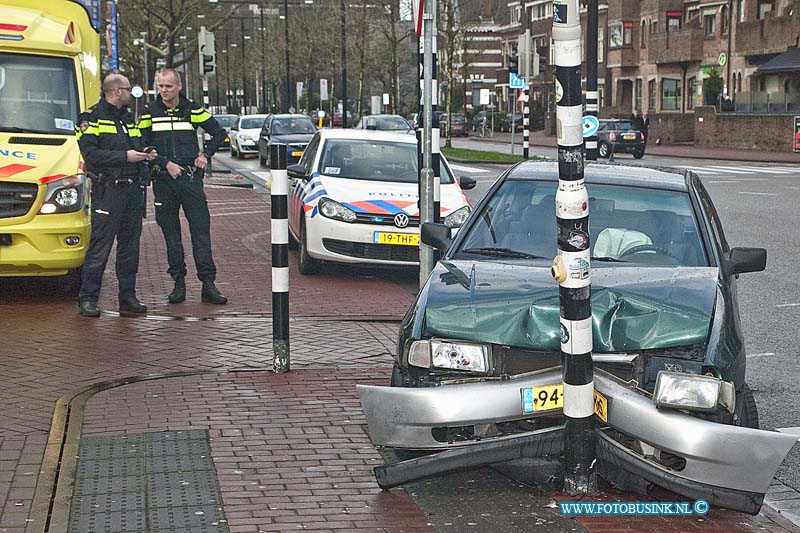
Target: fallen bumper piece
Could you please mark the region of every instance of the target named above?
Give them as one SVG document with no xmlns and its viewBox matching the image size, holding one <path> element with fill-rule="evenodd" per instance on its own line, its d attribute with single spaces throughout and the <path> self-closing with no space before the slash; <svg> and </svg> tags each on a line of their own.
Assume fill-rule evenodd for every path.
<svg viewBox="0 0 800 533">
<path fill-rule="evenodd" d="M 677 465 L 670 468 L 615 441 L 601 432 L 599 456 L 601 460 L 614 462 L 652 482 L 680 494 L 691 497 L 700 496 L 717 505 L 751 513 L 757 512 L 776 470 L 795 442 L 795 436 L 710 422 L 675 410 L 657 409 L 649 396 L 596 368 L 594 379 L 596 390 L 608 399 L 607 425 L 624 435 L 679 458 Z M 476 441 L 451 443 L 436 441 L 432 432 L 435 428 L 480 425 L 530 418 L 522 412 L 522 389 L 561 382 L 561 369 L 554 368 L 503 381 L 492 381 L 425 388 L 380 387 L 359 385 L 358 390 L 372 442 L 378 446 L 419 449 L 445 449 L 457 446 L 476 446 Z M 485 439 L 478 445 L 483 446 L 490 439 Z"/>
</svg>

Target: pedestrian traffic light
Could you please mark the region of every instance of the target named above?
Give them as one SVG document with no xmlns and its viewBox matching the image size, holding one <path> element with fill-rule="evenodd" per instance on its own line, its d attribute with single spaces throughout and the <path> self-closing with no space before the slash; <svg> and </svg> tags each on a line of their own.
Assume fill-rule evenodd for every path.
<svg viewBox="0 0 800 533">
<path fill-rule="evenodd" d="M 515 73 L 515 74 L 519 72 L 519 56 L 515 55 L 509 55 L 508 57 L 509 71 Z"/>
<path fill-rule="evenodd" d="M 203 75 L 212 74 L 215 72 L 215 45 L 214 34 L 206 30 L 204 26 L 201 26 L 198 36 L 199 55 L 200 61 L 200 67 Z"/>
<path fill-rule="evenodd" d="M 215 70 L 215 57 L 212 55 L 202 54 L 203 70 L 203 74 L 213 74 Z"/>
</svg>

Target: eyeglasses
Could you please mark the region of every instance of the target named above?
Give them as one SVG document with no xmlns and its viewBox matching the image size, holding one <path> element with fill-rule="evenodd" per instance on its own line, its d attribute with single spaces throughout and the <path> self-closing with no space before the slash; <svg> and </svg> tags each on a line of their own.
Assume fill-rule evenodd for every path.
<svg viewBox="0 0 800 533">
<path fill-rule="evenodd" d="M 132 87 L 130 86 L 126 87 L 118 87 L 118 89 L 131 91 Z"/>
</svg>

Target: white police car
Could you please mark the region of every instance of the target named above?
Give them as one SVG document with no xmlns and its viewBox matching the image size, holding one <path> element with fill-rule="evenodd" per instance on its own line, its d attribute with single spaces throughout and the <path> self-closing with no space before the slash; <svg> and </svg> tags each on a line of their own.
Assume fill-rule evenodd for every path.
<svg viewBox="0 0 800 533">
<path fill-rule="evenodd" d="M 415 137 L 406 134 L 377 131 L 325 129 L 316 133 L 308 145 L 299 163 L 288 167 L 290 181 L 289 222 L 291 238 L 299 244 L 299 264 L 301 273 L 310 274 L 318 271 L 321 261 L 352 263 L 397 265 L 418 265 L 419 256 L 418 157 Z M 461 189 L 474 188 L 476 181 L 465 176 L 456 181 L 446 160 L 442 155 L 440 199 L 440 211 L 443 222 L 456 231 L 468 217 L 471 208 Z"/>
</svg>

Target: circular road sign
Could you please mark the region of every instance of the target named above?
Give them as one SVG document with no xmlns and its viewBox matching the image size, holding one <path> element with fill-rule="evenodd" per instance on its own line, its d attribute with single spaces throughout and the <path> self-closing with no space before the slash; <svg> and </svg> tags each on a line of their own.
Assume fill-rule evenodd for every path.
<svg viewBox="0 0 800 533">
<path fill-rule="evenodd" d="M 582 123 L 583 125 L 583 137 L 585 138 L 590 137 L 596 134 L 599 128 L 599 122 L 598 118 L 592 115 L 588 115 L 583 117 Z"/>
<path fill-rule="evenodd" d="M 718 62 L 720 66 L 725 66 L 727 62 L 727 56 L 724 52 L 719 54 Z"/>
</svg>

